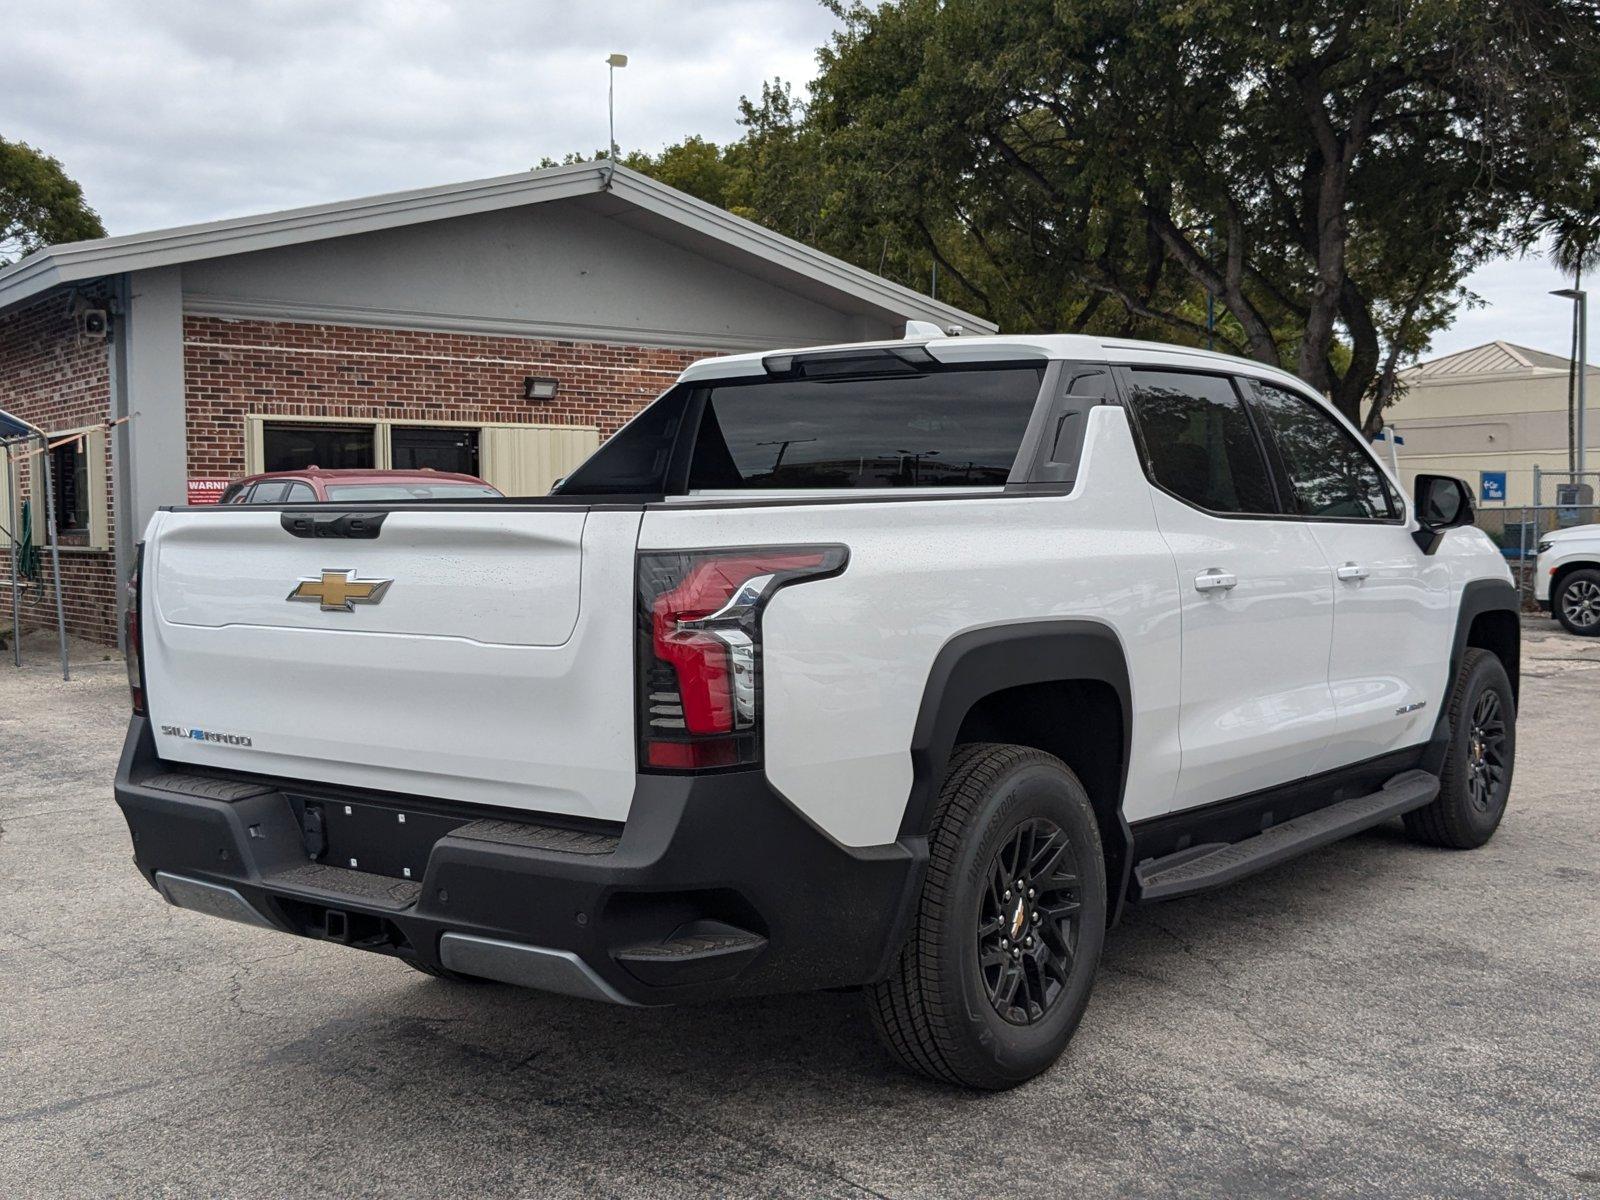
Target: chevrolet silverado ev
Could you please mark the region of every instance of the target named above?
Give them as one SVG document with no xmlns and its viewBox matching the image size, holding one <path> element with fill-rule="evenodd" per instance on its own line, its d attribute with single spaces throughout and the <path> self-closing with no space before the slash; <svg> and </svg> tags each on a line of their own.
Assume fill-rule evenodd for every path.
<svg viewBox="0 0 1600 1200">
<path fill-rule="evenodd" d="M 1459 480 L 1422 475 L 1408 497 L 1351 426 L 1299 379 L 1258 363 L 1177 347 L 1081 336 L 926 338 L 702 360 L 546 497 L 165 508 L 149 524 L 127 609 L 134 713 L 115 787 L 143 876 L 174 906 L 383 954 L 450 981 L 490 980 L 630 1006 L 808 989 L 859 988 L 891 1054 L 934 1078 L 986 1089 L 1013 1086 L 1051 1065 L 1083 1016 L 1105 935 L 1122 909 L 1220 886 L 1394 817 L 1426 844 L 1471 849 L 1494 834 L 1512 782 L 1519 659 L 1518 597 Z"/>
</svg>

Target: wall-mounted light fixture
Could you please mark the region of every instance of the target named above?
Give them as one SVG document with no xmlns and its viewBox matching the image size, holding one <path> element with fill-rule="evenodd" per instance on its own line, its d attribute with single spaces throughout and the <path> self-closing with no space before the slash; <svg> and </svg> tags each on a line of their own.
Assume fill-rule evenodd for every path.
<svg viewBox="0 0 1600 1200">
<path fill-rule="evenodd" d="M 524 399 L 531 401 L 549 401 L 554 399 L 558 390 L 558 380 L 554 378 L 540 377 L 525 377 L 523 383 Z"/>
</svg>

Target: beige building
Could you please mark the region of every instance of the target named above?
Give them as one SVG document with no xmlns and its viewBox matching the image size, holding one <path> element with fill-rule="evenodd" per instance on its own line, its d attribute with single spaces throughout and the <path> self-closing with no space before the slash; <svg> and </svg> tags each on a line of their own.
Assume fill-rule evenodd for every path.
<svg viewBox="0 0 1600 1200">
<path fill-rule="evenodd" d="M 1420 363 L 1400 373 L 1406 392 L 1388 412 L 1388 421 L 1403 441 L 1397 459 L 1407 488 L 1420 471 L 1465 478 L 1484 507 L 1495 507 L 1497 502 L 1483 500 L 1482 473 L 1505 472 L 1505 504 L 1512 506 L 1534 503 L 1534 466 L 1547 473 L 1542 498 L 1547 505 L 1556 501 L 1554 474 L 1566 470 L 1568 437 L 1568 358 L 1499 341 Z M 1588 468 L 1600 471 L 1600 367 L 1587 367 L 1588 415 Z"/>
</svg>

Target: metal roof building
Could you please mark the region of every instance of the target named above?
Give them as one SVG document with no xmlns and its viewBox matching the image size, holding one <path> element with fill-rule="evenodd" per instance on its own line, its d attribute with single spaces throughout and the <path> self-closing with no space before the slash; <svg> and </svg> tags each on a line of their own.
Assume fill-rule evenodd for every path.
<svg viewBox="0 0 1600 1200">
<path fill-rule="evenodd" d="M 1419 470 L 1465 477 L 1482 498 L 1502 489 L 1482 487 L 1484 474 L 1504 476 L 1503 501 L 1510 505 L 1532 504 L 1534 466 L 1550 472 L 1566 469 L 1569 358 L 1500 340 L 1422 362 L 1399 373 L 1404 392 L 1385 418 L 1405 441 L 1397 457 L 1408 487 Z M 1590 403 L 1600 398 L 1600 367 L 1587 366 Z M 1600 420 L 1589 425 L 1590 456 L 1600 445 Z"/>
</svg>

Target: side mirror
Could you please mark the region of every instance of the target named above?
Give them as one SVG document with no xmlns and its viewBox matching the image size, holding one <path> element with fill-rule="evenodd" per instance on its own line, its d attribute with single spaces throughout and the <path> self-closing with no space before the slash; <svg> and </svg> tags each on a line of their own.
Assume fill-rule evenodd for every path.
<svg viewBox="0 0 1600 1200">
<path fill-rule="evenodd" d="M 1473 524 L 1475 519 L 1471 492 L 1466 483 L 1456 477 L 1422 474 L 1415 478 L 1415 512 L 1420 528 L 1412 535 L 1424 554 L 1432 554 L 1437 550 L 1446 530 Z"/>
</svg>

